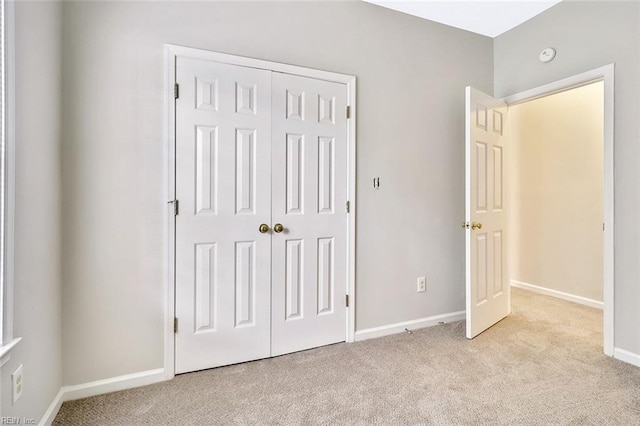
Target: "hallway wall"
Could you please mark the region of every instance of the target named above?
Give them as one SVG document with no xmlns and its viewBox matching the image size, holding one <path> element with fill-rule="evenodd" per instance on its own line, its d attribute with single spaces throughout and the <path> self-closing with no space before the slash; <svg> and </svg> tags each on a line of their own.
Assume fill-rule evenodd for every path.
<svg viewBox="0 0 640 426">
<path fill-rule="evenodd" d="M 596 83 L 509 107 L 510 153 L 509 183 L 510 187 L 510 278 L 514 280 L 602 302 L 603 290 L 603 156 L 603 128 L 604 82 Z"/>
</svg>

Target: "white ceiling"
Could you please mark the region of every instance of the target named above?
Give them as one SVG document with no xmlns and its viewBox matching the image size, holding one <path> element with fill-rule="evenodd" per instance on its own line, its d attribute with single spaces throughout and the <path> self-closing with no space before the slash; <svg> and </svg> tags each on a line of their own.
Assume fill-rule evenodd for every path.
<svg viewBox="0 0 640 426">
<path fill-rule="evenodd" d="M 412 1 L 396 0 L 364 0 L 364 1 L 409 14 L 490 37 L 495 37 L 515 27 L 560 2 L 560 0 L 505 0 L 499 1 L 477 0 L 416 0 Z"/>
</svg>

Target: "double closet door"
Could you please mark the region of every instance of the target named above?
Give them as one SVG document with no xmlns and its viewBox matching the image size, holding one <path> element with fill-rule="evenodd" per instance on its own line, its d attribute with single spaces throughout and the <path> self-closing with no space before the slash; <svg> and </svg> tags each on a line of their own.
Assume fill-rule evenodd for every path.
<svg viewBox="0 0 640 426">
<path fill-rule="evenodd" d="M 273 356 L 343 341 L 346 335 L 347 231 L 347 123 L 346 113 L 347 89 L 345 84 L 197 59 L 177 58 L 175 77 L 181 91 L 176 103 L 176 196 L 180 207 L 175 226 L 176 315 L 179 325 L 175 338 L 176 374 Z"/>
</svg>

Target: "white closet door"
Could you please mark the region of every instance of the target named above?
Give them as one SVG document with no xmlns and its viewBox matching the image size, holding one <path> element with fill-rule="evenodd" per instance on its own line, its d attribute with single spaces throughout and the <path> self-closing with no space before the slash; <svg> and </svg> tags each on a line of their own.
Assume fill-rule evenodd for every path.
<svg viewBox="0 0 640 426">
<path fill-rule="evenodd" d="M 347 128 L 346 113 L 347 91 L 346 85 L 274 72 L 272 80 L 272 180 L 272 210 L 274 230 L 272 237 L 272 356 L 344 341 L 346 336 L 347 234 L 346 193 L 347 183 Z M 284 230 L 278 234 L 276 224 L 281 224 Z"/>
<path fill-rule="evenodd" d="M 176 103 L 176 197 L 180 202 L 176 225 L 176 315 L 179 320 L 175 359 L 177 373 L 208 368 L 266 357 L 270 356 L 270 290 L 271 240 L 270 233 L 259 233 L 259 225 L 271 223 L 271 72 L 193 59 L 179 58 L 177 62 L 177 81 L 180 87 L 180 96 Z"/>
</svg>

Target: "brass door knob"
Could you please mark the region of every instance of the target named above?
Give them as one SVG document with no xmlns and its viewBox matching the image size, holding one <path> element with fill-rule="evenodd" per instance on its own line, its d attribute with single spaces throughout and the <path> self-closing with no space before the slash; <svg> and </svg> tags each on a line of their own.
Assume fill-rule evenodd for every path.
<svg viewBox="0 0 640 426">
<path fill-rule="evenodd" d="M 469 227 L 469 223 L 465 221 L 461 222 L 461 227 L 464 229 L 468 229 Z"/>
<path fill-rule="evenodd" d="M 478 229 L 482 229 L 482 224 L 474 221 L 473 223 L 472 221 L 471 228 L 473 230 Z"/>
<path fill-rule="evenodd" d="M 262 233 L 267 233 L 269 230 L 269 226 L 266 224 L 261 224 L 259 227 L 259 232 Z"/>
<path fill-rule="evenodd" d="M 284 229 L 283 225 L 279 223 L 276 223 L 273 228 L 273 230 L 277 233 L 281 233 Z"/>
</svg>

